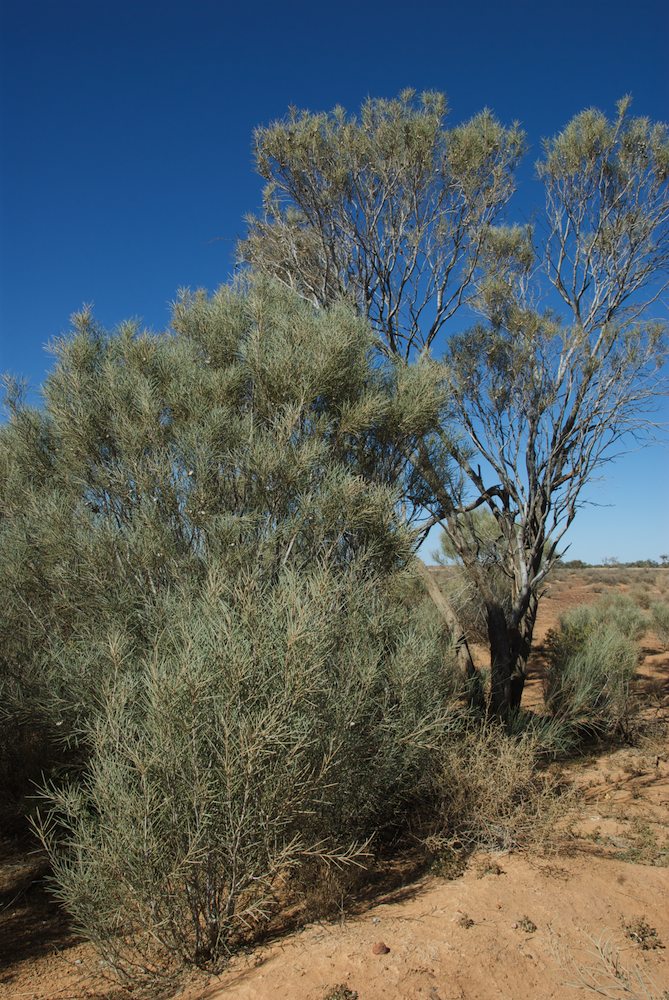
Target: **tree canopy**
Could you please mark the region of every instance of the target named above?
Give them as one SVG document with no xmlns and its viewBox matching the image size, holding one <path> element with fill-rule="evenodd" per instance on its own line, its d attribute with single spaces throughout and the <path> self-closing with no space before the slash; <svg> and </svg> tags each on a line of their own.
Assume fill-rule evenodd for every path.
<svg viewBox="0 0 669 1000">
<path fill-rule="evenodd" d="M 666 355 L 666 318 L 654 308 L 666 286 L 669 257 L 669 140 L 666 126 L 630 114 L 630 100 L 620 100 L 613 120 L 593 109 L 578 114 L 558 135 L 546 141 L 536 170 L 545 190 L 545 206 L 532 227 L 509 220 L 516 167 L 525 142 L 518 126 L 502 127 L 487 110 L 464 125 L 446 126 L 444 97 L 407 91 L 394 101 L 369 99 L 356 118 L 337 108 L 328 115 L 292 110 L 286 119 L 255 132 L 257 170 L 266 181 L 263 218 L 250 218 L 248 236 L 240 245 L 240 259 L 284 282 L 318 305 L 348 297 L 370 321 L 384 353 L 410 365 L 423 350 L 442 345 L 442 372 L 447 400 L 438 431 L 412 450 L 399 443 L 410 483 L 422 478 L 430 498 L 427 503 L 405 489 L 408 508 L 421 504 L 425 530 L 440 522 L 487 606 L 495 704 L 518 703 L 541 585 L 583 500 L 583 488 L 624 442 L 653 430 L 653 406 L 664 385 L 662 368 Z M 472 546 L 467 515 L 481 506 L 491 512 L 504 543 L 503 568 L 513 597 L 502 610 L 485 564 Z M 438 341 L 437 335 L 460 309 L 459 329 Z"/>
</svg>

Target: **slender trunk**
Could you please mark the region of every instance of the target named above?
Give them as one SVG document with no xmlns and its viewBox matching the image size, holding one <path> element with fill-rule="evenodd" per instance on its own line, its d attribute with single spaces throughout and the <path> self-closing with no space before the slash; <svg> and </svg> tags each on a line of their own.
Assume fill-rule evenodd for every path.
<svg viewBox="0 0 669 1000">
<path fill-rule="evenodd" d="M 456 651 L 459 666 L 466 680 L 470 704 L 474 707 L 482 707 L 484 699 L 480 675 L 473 662 L 466 638 L 448 601 L 442 592 L 434 576 L 421 560 L 418 560 L 418 569 L 427 591 L 434 604 L 446 625 L 455 637 Z"/>
</svg>

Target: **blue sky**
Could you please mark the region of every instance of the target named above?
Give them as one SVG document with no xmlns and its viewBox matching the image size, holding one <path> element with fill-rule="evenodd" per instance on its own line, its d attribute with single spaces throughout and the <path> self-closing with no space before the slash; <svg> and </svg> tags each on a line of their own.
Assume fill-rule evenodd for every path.
<svg viewBox="0 0 669 1000">
<path fill-rule="evenodd" d="M 533 195 L 532 168 L 542 136 L 553 134 L 576 112 L 591 104 L 612 112 L 616 98 L 631 91 L 636 113 L 669 119 L 669 77 L 666 66 L 669 13 L 659 0 L 551 4 L 481 2 L 474 4 L 315 3 L 133 2 L 3 0 L 0 19 L 0 368 L 25 375 L 38 387 L 50 363 L 42 344 L 68 327 L 68 316 L 84 302 L 93 302 L 98 319 L 108 327 L 134 315 L 156 330 L 168 325 L 170 303 L 180 285 L 214 288 L 232 274 L 235 242 L 243 232 L 243 215 L 259 207 L 261 183 L 252 170 L 251 135 L 254 126 L 284 115 L 289 104 L 321 111 L 339 103 L 354 111 L 366 96 L 393 96 L 406 86 L 445 91 L 456 123 L 488 105 L 504 121 L 521 120 L 532 147 L 521 176 L 518 208 L 529 212 Z M 572 558 L 652 558 L 669 550 L 669 466 L 666 449 L 657 447 L 631 455 L 606 470 L 606 481 L 593 485 L 588 497 L 607 506 L 584 510 L 570 533 Z"/>
</svg>

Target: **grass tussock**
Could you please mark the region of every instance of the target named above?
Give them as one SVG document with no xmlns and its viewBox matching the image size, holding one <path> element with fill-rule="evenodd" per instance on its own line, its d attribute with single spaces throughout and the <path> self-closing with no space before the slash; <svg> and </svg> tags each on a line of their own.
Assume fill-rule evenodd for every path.
<svg viewBox="0 0 669 1000">
<path fill-rule="evenodd" d="M 639 659 L 638 640 L 646 628 L 646 619 L 636 604 L 627 597 L 615 596 L 592 605 L 577 608 L 562 617 L 559 627 L 548 634 L 547 641 L 548 666 L 544 692 L 546 704 L 551 714 L 571 727 L 581 738 L 608 737 L 624 734 L 628 729 L 631 717 L 631 684 Z"/>
<path fill-rule="evenodd" d="M 650 605 L 651 621 L 651 627 L 661 644 L 664 650 L 669 649 L 669 603 L 656 602 Z"/>
<path fill-rule="evenodd" d="M 535 734 L 528 732 L 519 737 L 501 732 L 498 726 L 470 727 L 457 744 L 452 745 L 445 754 L 439 780 L 439 825 L 431 846 L 454 847 L 469 852 L 477 849 L 506 850 L 519 847 L 531 847 L 542 851 L 556 848 L 566 830 L 566 822 L 572 802 L 570 795 L 556 775 L 541 768 L 542 744 Z"/>
</svg>

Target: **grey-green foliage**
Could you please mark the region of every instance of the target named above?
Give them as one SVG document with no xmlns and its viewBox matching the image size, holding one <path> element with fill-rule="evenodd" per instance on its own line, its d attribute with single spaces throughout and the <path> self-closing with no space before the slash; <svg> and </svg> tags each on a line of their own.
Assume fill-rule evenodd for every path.
<svg viewBox="0 0 669 1000">
<path fill-rule="evenodd" d="M 471 295 L 475 270 L 491 226 L 514 191 L 514 170 L 524 145 L 523 135 L 518 127 L 504 128 L 487 109 L 462 125 L 446 127 L 446 102 L 442 93 L 404 91 L 395 100 L 367 99 L 356 117 L 339 108 L 319 114 L 293 109 L 286 119 L 256 130 L 254 140 L 257 170 L 266 182 L 263 218 L 249 218 L 249 234 L 239 247 L 241 257 L 263 273 L 269 273 L 320 306 L 346 296 L 368 317 L 391 351 L 407 358 L 418 348 L 429 346 L 443 325 Z"/>
<path fill-rule="evenodd" d="M 665 649 L 669 647 L 669 605 L 662 602 L 655 602 L 650 606 L 651 620 L 651 626 L 657 637 Z"/>
<path fill-rule="evenodd" d="M 400 366 L 371 364 L 368 326 L 345 305 L 321 313 L 284 289 L 261 283 L 179 298 L 170 334 L 141 333 L 129 324 L 107 335 L 86 312 L 76 318 L 74 335 L 55 342 L 56 364 L 46 383 L 44 408 L 33 410 L 10 395 L 10 421 L 0 429 L 1 469 L 0 574 L 5 596 L 0 617 L 4 750 L 41 739 L 34 777 L 68 746 L 69 781 L 53 770 L 40 827 L 54 866 L 57 891 L 83 931 L 93 938 L 117 972 L 135 979 L 169 964 L 165 956 L 213 965 L 265 919 L 277 881 L 306 859 L 350 861 L 372 835 L 399 826 L 430 785 L 431 752 L 446 738 L 456 693 L 451 650 L 440 626 L 418 617 L 412 624 L 403 593 L 412 558 L 413 534 L 398 515 L 396 492 L 366 472 L 400 435 L 411 446 L 430 429 L 443 401 L 430 364 L 405 372 Z"/>
<path fill-rule="evenodd" d="M 454 544 L 485 610 L 491 647 L 493 708 L 502 715 L 518 708 L 543 581 L 580 506 L 580 493 L 597 469 L 614 457 L 626 435 L 654 434 L 653 410 L 657 396 L 665 391 L 666 321 L 657 305 L 665 288 L 669 255 L 669 133 L 666 125 L 630 115 L 630 99 L 620 101 L 613 119 L 592 108 L 577 115 L 546 144 L 537 170 L 545 191 L 545 213 L 537 213 L 538 227 L 499 223 L 513 190 L 524 139 L 518 126 L 502 127 L 487 110 L 463 125 L 447 126 L 444 95 L 406 91 L 392 101 L 368 99 L 357 117 L 336 108 L 329 114 L 296 111 L 255 133 L 256 165 L 266 183 L 263 218 L 251 218 L 240 257 L 321 305 L 345 297 L 370 319 L 384 353 L 411 362 L 420 358 L 461 308 L 472 307 L 483 319 L 475 328 L 448 336 L 443 375 L 448 384 L 448 409 L 439 434 L 417 450 L 400 452 L 411 477 L 399 479 L 407 507 L 423 516 L 426 527 L 440 521 Z M 465 514 L 485 506 L 499 528 L 498 559 L 489 564 L 479 558 Z M 504 602 L 499 600 L 500 569 L 507 583 Z"/>
<path fill-rule="evenodd" d="M 583 736 L 611 735 L 625 731 L 630 715 L 630 687 L 639 659 L 638 641 L 648 623 L 638 608 L 629 598 L 616 597 L 603 600 L 594 605 L 576 608 L 562 617 L 559 628 L 550 632 L 547 639 L 548 665 L 545 683 L 545 699 L 549 711 L 569 724 Z"/>
<path fill-rule="evenodd" d="M 92 755 L 85 781 L 52 792 L 54 832 L 44 831 L 54 861 L 57 890 L 78 924 L 117 971 L 134 980 L 173 968 L 167 959 L 216 966 L 272 912 L 277 887 L 289 893 L 289 876 L 317 858 L 330 863 L 354 862 L 368 851 L 370 837 L 404 822 L 411 808 L 429 794 L 455 711 L 454 663 L 435 629 L 410 620 L 410 612 L 383 592 L 362 566 L 343 572 L 321 567 L 305 573 L 286 568 L 271 585 L 253 568 L 234 581 L 223 569 L 211 570 L 198 597 L 185 586 L 164 598 L 167 627 L 150 652 L 120 682 L 105 686 L 102 711 L 88 724 Z"/>
<path fill-rule="evenodd" d="M 463 564 L 461 553 L 465 551 L 465 558 L 475 558 L 484 569 L 490 592 L 498 603 L 508 611 L 511 604 L 511 582 L 504 570 L 505 543 L 497 522 L 490 512 L 481 507 L 473 511 L 451 519 L 458 522 L 457 533 L 449 535 L 443 530 L 440 537 L 440 549 L 432 554 L 440 565 L 450 567 L 442 582 L 442 587 L 462 629 L 469 641 L 487 644 L 488 638 L 485 599 L 486 595 L 476 586 L 476 582 Z"/>
<path fill-rule="evenodd" d="M 56 366 L 45 383 L 45 408 L 34 410 L 11 398 L 11 420 L 0 429 L 0 573 L 4 594 L 0 625 L 5 705 L 17 704 L 26 692 L 33 715 L 39 703 L 56 736 L 74 736 L 79 718 L 95 703 L 99 677 L 118 670 L 126 655 L 144 647 L 153 633 L 157 594 L 187 576 L 195 588 L 211 563 L 223 561 L 232 575 L 253 563 L 267 579 L 275 578 L 283 566 L 305 567 L 318 560 L 343 566 L 364 549 L 376 569 L 388 570 L 407 561 L 413 538 L 395 515 L 393 490 L 370 480 L 365 469 L 400 434 L 410 441 L 428 427 L 440 402 L 434 376 L 427 364 L 407 392 L 397 391 L 402 372 L 369 365 L 370 339 L 365 324 L 343 306 L 319 315 L 295 296 L 274 287 L 258 284 L 247 291 L 224 288 L 212 297 L 184 294 L 175 307 L 173 333 L 154 336 L 126 323 L 112 336 L 99 329 L 88 312 L 76 317 L 74 335 L 55 342 Z M 122 629 L 122 650 L 115 640 Z"/>
</svg>

